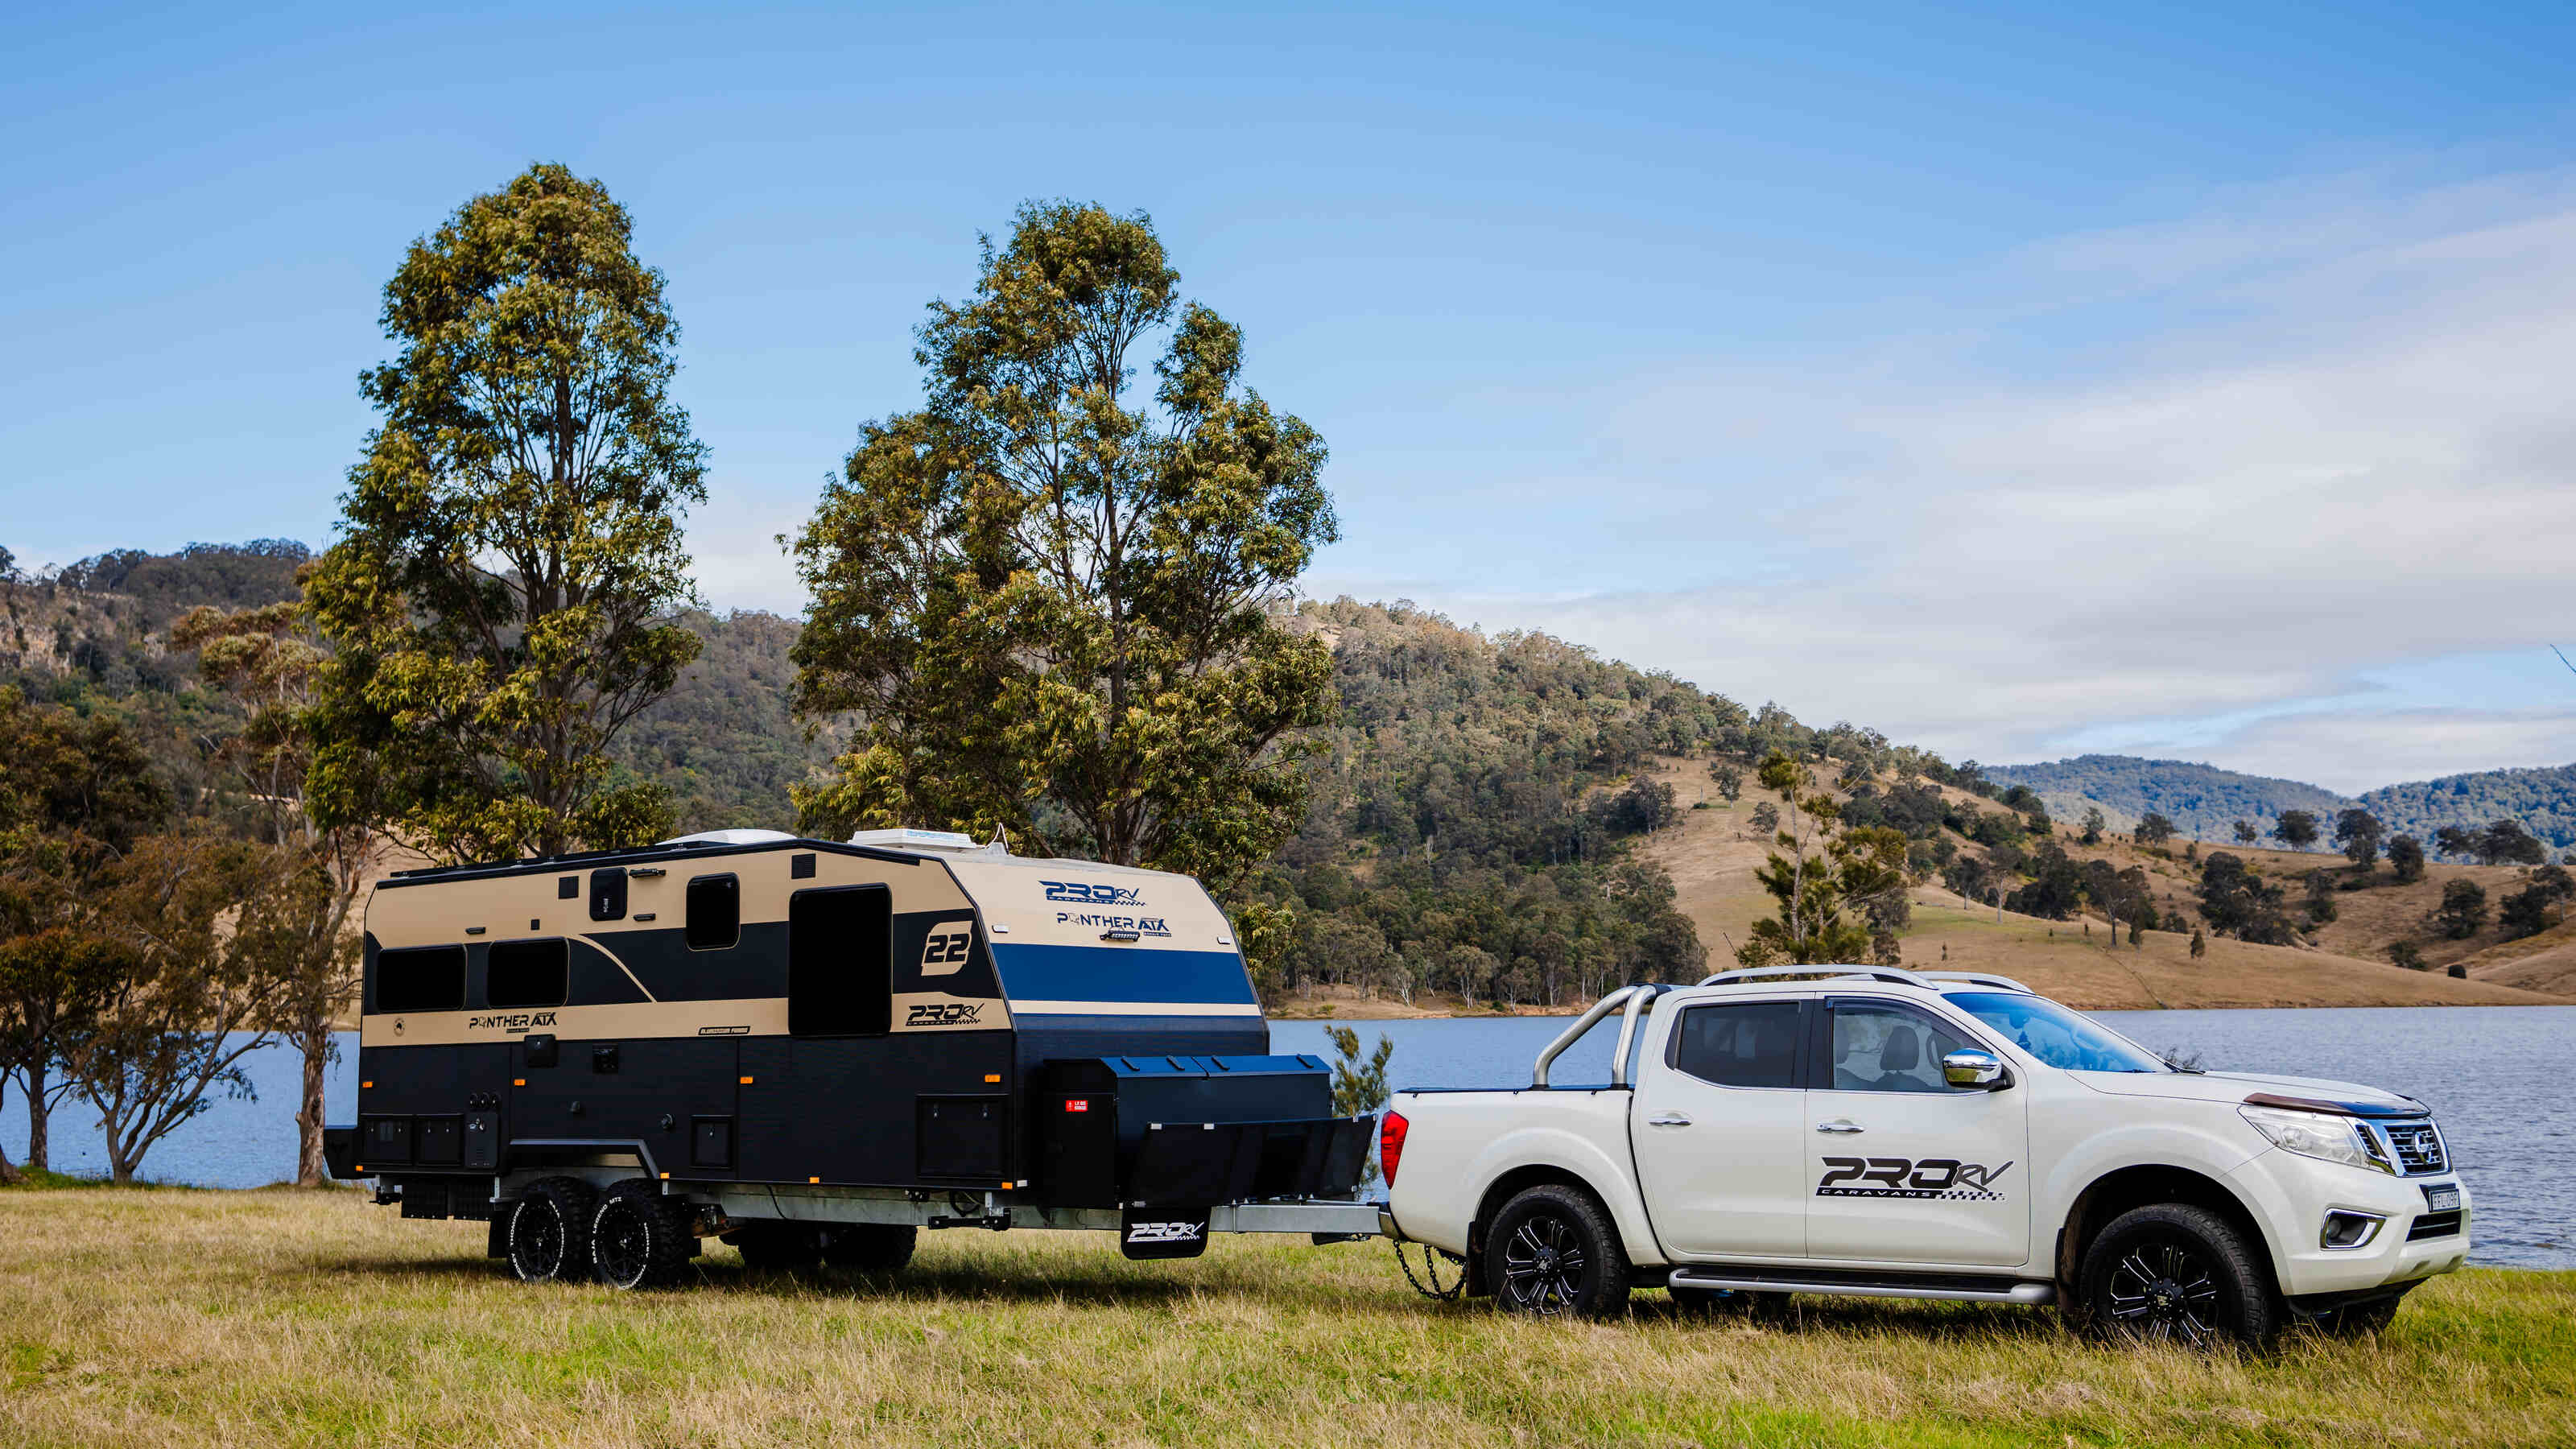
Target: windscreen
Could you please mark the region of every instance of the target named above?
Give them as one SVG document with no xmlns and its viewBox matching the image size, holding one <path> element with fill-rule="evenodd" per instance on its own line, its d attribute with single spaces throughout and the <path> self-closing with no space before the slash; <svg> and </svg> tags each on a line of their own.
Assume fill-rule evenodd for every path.
<svg viewBox="0 0 2576 1449">
<path fill-rule="evenodd" d="M 2047 1065 L 2065 1070 L 2134 1073 L 2164 1072 L 2170 1070 L 2159 1058 L 2071 1009 L 2044 998 L 2022 993 L 1945 993 L 1944 999 L 2012 1040 L 2017 1047 Z"/>
</svg>

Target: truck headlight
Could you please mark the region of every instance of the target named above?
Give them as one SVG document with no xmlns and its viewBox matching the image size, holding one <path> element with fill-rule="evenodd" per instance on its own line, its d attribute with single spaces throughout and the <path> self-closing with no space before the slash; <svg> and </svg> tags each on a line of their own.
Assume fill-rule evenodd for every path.
<svg viewBox="0 0 2576 1449">
<path fill-rule="evenodd" d="M 2239 1114 L 2262 1136 L 2285 1151 L 2342 1164 L 2393 1174 L 2397 1170 L 2377 1141 L 2357 1119 L 2338 1115 L 2262 1106 L 2239 1106 Z"/>
</svg>

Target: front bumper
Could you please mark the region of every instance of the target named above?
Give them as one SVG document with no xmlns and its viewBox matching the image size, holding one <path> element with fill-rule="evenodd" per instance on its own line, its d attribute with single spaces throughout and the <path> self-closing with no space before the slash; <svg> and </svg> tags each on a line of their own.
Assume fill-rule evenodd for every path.
<svg viewBox="0 0 2576 1449">
<path fill-rule="evenodd" d="M 2404 1178 L 2323 1161 L 2272 1147 L 2228 1174 L 2232 1184 L 2261 1219 L 2282 1293 L 2293 1296 L 2351 1292 L 2413 1282 L 2462 1267 L 2470 1251 L 2473 1210 L 2469 1190 L 2456 1171 Z M 2338 1211 L 2382 1218 L 2371 1238 L 2355 1248 L 2326 1248 L 2320 1241 L 2328 1213 Z M 2430 1206 L 2426 1188 L 2456 1188 L 2460 1197 L 2455 1229 Z"/>
</svg>

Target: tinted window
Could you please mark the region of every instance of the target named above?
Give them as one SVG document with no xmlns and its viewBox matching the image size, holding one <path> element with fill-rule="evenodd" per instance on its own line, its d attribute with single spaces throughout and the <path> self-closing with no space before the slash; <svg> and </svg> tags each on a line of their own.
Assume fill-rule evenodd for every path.
<svg viewBox="0 0 2576 1449">
<path fill-rule="evenodd" d="M 1802 1002 L 1779 1002 L 1697 1007 L 1687 1010 L 1678 1028 L 1672 1066 L 1702 1080 L 1723 1086 L 1788 1088 L 1796 1086 L 1796 1062 Z"/>
<path fill-rule="evenodd" d="M 2017 993 L 1962 993 L 1949 994 L 1946 999 L 2013 1041 L 2015 1045 L 2050 1066 L 2068 1070 L 2139 1073 L 2169 1070 L 2160 1058 L 2075 1011 L 2045 998 Z"/>
<path fill-rule="evenodd" d="M 1836 1089 L 1943 1093 L 1950 1090 L 1943 1076 L 1940 1059 L 1969 1045 L 1961 1036 L 1910 1010 L 1852 1002 L 1834 1003 L 1830 1053 L 1832 1081 Z"/>
<path fill-rule="evenodd" d="M 879 886 L 801 891 L 791 897 L 789 941 L 789 1027 L 798 1036 L 870 1035 L 888 1032 L 891 1022 L 890 943 L 891 911 L 889 890 Z"/>
<path fill-rule="evenodd" d="M 738 879 L 732 875 L 696 877 L 688 883 L 685 900 L 686 923 L 685 936 L 687 945 L 694 950 L 727 948 L 737 943 L 739 936 L 740 912 Z"/>
<path fill-rule="evenodd" d="M 488 956 L 486 1002 L 493 1008 L 550 1007 L 565 1005 L 568 993 L 568 947 L 563 939 L 498 942 L 491 947 Z"/>
<path fill-rule="evenodd" d="M 376 1009 L 381 1012 L 407 1012 L 458 1009 L 465 1005 L 465 951 L 462 945 L 380 951 L 377 958 L 375 990 Z"/>
<path fill-rule="evenodd" d="M 592 920 L 602 921 L 622 919 L 628 911 L 628 879 L 625 870 L 617 868 L 592 871 L 590 881 L 589 913 Z"/>
</svg>

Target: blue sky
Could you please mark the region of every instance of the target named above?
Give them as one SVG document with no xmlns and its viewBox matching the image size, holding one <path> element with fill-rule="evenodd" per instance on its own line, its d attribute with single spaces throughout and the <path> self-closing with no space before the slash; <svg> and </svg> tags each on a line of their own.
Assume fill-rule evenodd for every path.
<svg viewBox="0 0 2576 1449">
<path fill-rule="evenodd" d="M 1730 693 L 1997 762 L 2096 748 L 2180 755 L 2352 789 L 2459 769 L 2576 759 L 2576 681 L 2541 646 L 2566 630 L 2568 364 L 2576 363 L 2576 23 L 2560 8 L 1918 7 L 1269 11 L 1123 7 L 348 12 L 85 9 L 20 16 L 0 65 L 0 540 L 27 561 L 272 534 L 323 542 L 369 418 L 353 379 L 384 354 L 376 294 L 409 240 L 536 158 L 600 177 L 633 211 L 686 330 L 680 391 L 716 461 L 691 537 L 712 602 L 795 611 L 802 599 L 771 538 L 797 525 L 858 424 L 918 397 L 908 338 L 924 302 L 971 286 L 976 240 L 1028 196 L 1073 196 L 1151 212 L 1194 294 L 1246 327 L 1252 383 L 1324 432 L 1347 538 L 1317 563 L 1313 591 L 1417 599 L 1491 628 L 1542 627 Z"/>
</svg>

